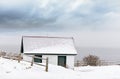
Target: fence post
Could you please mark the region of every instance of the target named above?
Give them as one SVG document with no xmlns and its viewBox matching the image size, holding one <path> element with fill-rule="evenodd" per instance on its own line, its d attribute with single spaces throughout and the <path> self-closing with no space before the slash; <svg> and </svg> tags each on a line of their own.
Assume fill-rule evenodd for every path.
<svg viewBox="0 0 120 79">
<path fill-rule="evenodd" d="M 31 66 L 33 66 L 34 60 L 34 56 L 32 56 L 32 59 Z"/>
<path fill-rule="evenodd" d="M 18 63 L 20 63 L 21 57 L 21 52 L 18 57 Z"/>
<path fill-rule="evenodd" d="M 48 56 L 46 59 L 46 67 L 45 71 L 48 72 Z"/>
<path fill-rule="evenodd" d="M 77 67 L 78 67 L 80 63 L 79 64 L 79 60 L 78 59 L 76 65 L 77 63 Z"/>
</svg>

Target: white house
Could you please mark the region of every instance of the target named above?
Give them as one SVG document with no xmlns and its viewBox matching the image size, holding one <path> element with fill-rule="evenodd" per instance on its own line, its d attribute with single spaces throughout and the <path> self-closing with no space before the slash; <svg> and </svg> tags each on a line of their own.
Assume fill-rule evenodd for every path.
<svg viewBox="0 0 120 79">
<path fill-rule="evenodd" d="M 28 55 L 33 55 L 44 58 L 48 57 L 49 59 L 49 63 L 51 64 L 58 65 L 66 67 L 73 68 L 74 66 L 74 59 L 76 54 L 77 56 L 77 52 L 74 45 L 74 39 L 71 37 L 54 37 L 38 36 L 24 36 L 22 37 L 21 48 L 21 53 Z M 33 61 L 38 62 L 44 63 L 46 61 L 42 60 L 35 59 L 35 60 Z"/>
</svg>

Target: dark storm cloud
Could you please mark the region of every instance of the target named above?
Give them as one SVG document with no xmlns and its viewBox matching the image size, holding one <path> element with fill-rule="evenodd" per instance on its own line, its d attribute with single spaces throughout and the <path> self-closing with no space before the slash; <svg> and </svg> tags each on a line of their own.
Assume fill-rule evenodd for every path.
<svg viewBox="0 0 120 79">
<path fill-rule="evenodd" d="M 0 15 L 0 23 L 3 24 L 7 23 L 8 21 L 21 20 L 26 16 L 24 13 L 20 13 L 19 11 L 16 11 L 12 10 L 14 11 L 9 11 L 1 12 Z"/>
<path fill-rule="evenodd" d="M 21 30 L 31 29 L 42 30 L 46 29 L 47 30 L 77 30 L 86 29 L 99 30 L 103 24 L 107 20 L 105 16 L 111 12 L 114 12 L 115 9 L 113 9 L 119 6 L 120 5 L 115 6 L 115 4 L 118 2 L 115 2 L 112 0 L 113 2 L 111 6 L 111 2 L 107 1 L 104 2 L 103 0 L 88 0 L 84 1 L 84 0 L 79 1 L 79 0 L 74 1 L 74 0 L 57 1 L 51 0 L 53 1 L 45 0 L 24 0 L 26 1 L 27 1 L 26 3 L 19 5 L 11 6 L 14 4 L 10 3 L 9 3 L 10 5 L 8 6 L 4 4 L 5 5 L 0 5 L 0 28 L 9 30 L 10 29 L 19 30 L 23 29 Z M 16 0 L 12 0 L 10 1 L 14 1 Z M 25 1 L 23 0 L 22 1 L 24 2 Z M 21 1 L 21 0 L 17 0 L 20 1 Z"/>
<path fill-rule="evenodd" d="M 50 8 L 47 10 L 46 10 L 43 8 L 38 7 L 38 5 L 33 5 L 31 2 L 31 5 L 29 4 L 23 6 L 19 6 L 10 8 L 2 7 L 0 5 L 0 28 L 7 29 L 14 29 L 16 30 L 28 28 L 29 29 L 34 29 L 35 27 L 38 28 L 44 27 L 45 28 L 49 26 L 51 26 L 50 29 L 52 26 L 50 24 L 55 22 L 58 17 L 60 14 L 58 11 L 57 13 L 58 9 L 54 9 L 54 11 Z"/>
</svg>

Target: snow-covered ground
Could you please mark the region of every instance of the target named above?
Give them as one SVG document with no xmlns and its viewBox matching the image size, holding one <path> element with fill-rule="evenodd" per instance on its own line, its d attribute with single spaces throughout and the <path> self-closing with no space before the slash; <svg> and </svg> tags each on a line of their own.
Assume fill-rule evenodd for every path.
<svg viewBox="0 0 120 79">
<path fill-rule="evenodd" d="M 110 66 L 90 67 L 92 66 L 81 67 L 77 67 L 73 70 L 69 69 L 66 69 L 62 67 L 54 65 L 50 65 L 49 63 L 49 71 L 47 72 L 45 72 L 45 68 L 41 66 L 35 65 L 31 67 L 30 64 L 31 63 L 25 62 L 23 61 L 19 63 L 15 60 L 11 60 L 2 58 L 0 58 L 0 79 L 120 79 L 120 66 L 116 65 Z"/>
</svg>

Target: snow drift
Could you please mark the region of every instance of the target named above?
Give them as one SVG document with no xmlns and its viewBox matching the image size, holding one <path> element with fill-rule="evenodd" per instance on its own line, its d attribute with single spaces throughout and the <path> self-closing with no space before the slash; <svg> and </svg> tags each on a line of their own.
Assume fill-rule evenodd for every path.
<svg viewBox="0 0 120 79">
<path fill-rule="evenodd" d="M 6 59 L 2 58 L 0 58 L 0 79 L 120 79 L 120 67 L 119 65 L 105 66 L 101 66 L 93 67 L 89 66 L 81 67 L 77 67 L 73 70 L 64 68 L 64 67 L 53 65 L 49 64 L 49 68 L 48 72 L 46 72 L 44 71 L 44 67 L 33 64 L 35 65 L 31 66 L 30 67 L 30 63 L 23 61 L 22 61 L 19 63 L 15 60 Z"/>
</svg>

